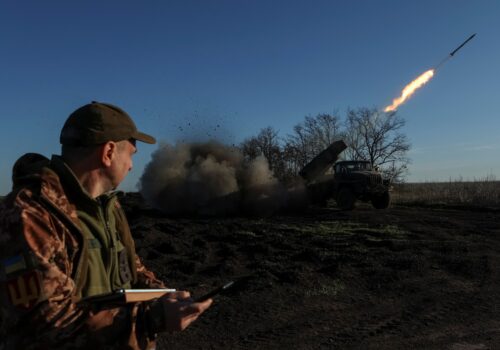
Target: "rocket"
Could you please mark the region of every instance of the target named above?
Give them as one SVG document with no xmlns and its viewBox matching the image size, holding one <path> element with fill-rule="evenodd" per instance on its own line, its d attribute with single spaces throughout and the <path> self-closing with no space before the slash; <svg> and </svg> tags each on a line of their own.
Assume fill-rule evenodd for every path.
<svg viewBox="0 0 500 350">
<path fill-rule="evenodd" d="M 405 87 L 402 91 L 401 96 L 393 100 L 392 104 L 384 108 L 384 112 L 391 112 L 396 111 L 399 106 L 412 96 L 414 92 L 428 82 L 434 75 L 436 70 L 439 68 L 449 60 L 464 46 L 477 35 L 475 33 L 468 38 L 460 45 L 448 55 L 434 68 L 428 70 L 409 83 Z"/>
<path fill-rule="evenodd" d="M 476 33 L 475 33 L 472 35 L 467 39 L 459 46 L 448 55 L 450 56 L 454 56 L 455 53 L 459 50 L 466 44 L 475 37 Z"/>
</svg>

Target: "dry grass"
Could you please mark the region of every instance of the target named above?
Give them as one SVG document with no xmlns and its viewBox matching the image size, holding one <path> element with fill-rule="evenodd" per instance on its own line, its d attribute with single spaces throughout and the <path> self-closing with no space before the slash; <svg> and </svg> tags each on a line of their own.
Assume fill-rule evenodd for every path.
<svg viewBox="0 0 500 350">
<path fill-rule="evenodd" d="M 448 205 L 463 206 L 486 207 L 500 207 L 500 181 L 498 181 L 492 176 L 473 181 L 451 180 L 447 182 L 411 183 L 399 184 L 395 185 L 392 195 L 392 201 L 394 204 L 407 205 Z"/>
</svg>

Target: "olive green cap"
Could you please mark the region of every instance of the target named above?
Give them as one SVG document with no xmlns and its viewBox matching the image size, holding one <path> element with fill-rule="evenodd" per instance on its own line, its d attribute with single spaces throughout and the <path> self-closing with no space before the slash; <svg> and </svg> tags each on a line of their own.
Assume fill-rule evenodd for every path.
<svg viewBox="0 0 500 350">
<path fill-rule="evenodd" d="M 83 106 L 74 111 L 67 119 L 61 131 L 60 139 L 60 143 L 64 145 L 77 146 L 85 146 L 96 145 L 111 141 L 119 141 L 133 139 L 150 144 L 156 143 L 155 138 L 139 131 L 130 116 L 119 107 L 109 104 L 92 101 L 91 103 Z"/>
</svg>

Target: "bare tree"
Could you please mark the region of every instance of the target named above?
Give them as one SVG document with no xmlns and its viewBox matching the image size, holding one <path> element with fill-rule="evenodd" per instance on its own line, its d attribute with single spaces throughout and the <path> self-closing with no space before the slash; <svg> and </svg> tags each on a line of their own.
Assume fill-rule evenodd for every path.
<svg viewBox="0 0 500 350">
<path fill-rule="evenodd" d="M 348 111 L 345 123 L 345 140 L 349 147 L 344 153 L 345 158 L 356 160 L 369 160 L 373 166 L 378 166 L 387 176 L 396 181 L 400 180 L 406 172 L 409 161 L 407 155 L 410 145 L 405 135 L 400 132 L 405 123 L 405 121 L 395 113 L 388 114 L 379 112 L 375 109 L 361 108 Z"/>
<path fill-rule="evenodd" d="M 279 141 L 278 132 L 270 126 L 261 129 L 258 135 L 245 139 L 240 145 L 241 150 L 246 159 L 253 159 L 262 154 L 268 161 L 270 168 L 279 179 L 282 175 L 284 170 L 283 157 Z"/>
<path fill-rule="evenodd" d="M 239 146 L 247 159 L 252 159 L 262 154 L 267 158 L 271 169 L 278 178 L 285 181 L 293 179 L 305 165 L 334 141 L 343 138 L 349 146 L 342 154 L 342 158 L 353 160 L 369 160 L 373 166 L 379 166 L 386 176 L 396 181 L 401 180 L 406 173 L 409 160 L 406 155 L 410 147 L 408 140 L 401 130 L 405 124 L 404 120 L 395 113 L 388 114 L 379 112 L 375 109 L 361 108 L 348 110 L 342 130 L 339 116 L 327 114 L 319 114 L 315 117 L 305 116 L 304 121 L 294 126 L 292 134 L 287 135 L 284 140 L 279 138 L 277 131 L 271 127 L 261 129 L 258 135 L 248 138 Z"/>
<path fill-rule="evenodd" d="M 304 158 L 304 152 L 295 145 L 287 141 L 282 149 L 283 161 L 283 173 L 281 179 L 286 182 L 293 181 L 294 178 L 296 178 L 303 166 L 307 163 Z"/>
<path fill-rule="evenodd" d="M 287 155 L 293 155 L 293 167 L 297 172 L 323 150 L 340 137 L 340 126 L 339 119 L 336 115 L 324 114 L 318 114 L 316 117 L 306 116 L 303 122 L 296 125 L 293 130 L 292 134 L 288 135 L 285 147 Z"/>
</svg>

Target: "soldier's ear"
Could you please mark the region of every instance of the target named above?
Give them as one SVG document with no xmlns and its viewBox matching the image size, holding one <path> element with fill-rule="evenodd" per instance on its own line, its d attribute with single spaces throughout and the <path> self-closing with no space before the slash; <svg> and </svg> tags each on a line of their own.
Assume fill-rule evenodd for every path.
<svg viewBox="0 0 500 350">
<path fill-rule="evenodd" d="M 112 141 L 108 141 L 102 146 L 101 151 L 101 160 L 102 164 L 106 167 L 110 167 L 112 163 L 112 161 L 116 155 L 117 151 L 117 145 L 116 143 Z"/>
</svg>

